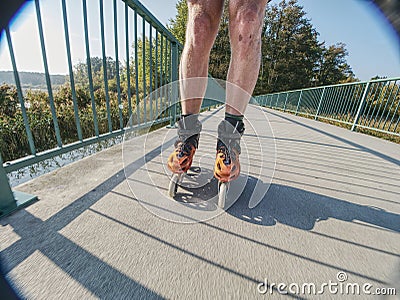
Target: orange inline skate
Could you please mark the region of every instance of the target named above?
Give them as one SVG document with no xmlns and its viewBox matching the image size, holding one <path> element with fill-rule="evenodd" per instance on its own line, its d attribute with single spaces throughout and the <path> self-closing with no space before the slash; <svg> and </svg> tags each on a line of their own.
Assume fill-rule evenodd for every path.
<svg viewBox="0 0 400 300">
<path fill-rule="evenodd" d="M 173 173 L 169 186 L 169 193 L 170 197 L 175 197 L 179 184 L 182 182 L 184 174 L 189 170 L 192 164 L 194 155 L 198 147 L 199 140 L 202 124 L 198 120 L 198 115 L 190 115 L 182 117 L 177 123 L 178 129 L 178 137 L 175 143 L 175 149 L 168 158 L 167 166 Z"/>
<path fill-rule="evenodd" d="M 224 119 L 218 126 L 218 135 L 216 159 L 214 169 L 214 176 L 219 181 L 218 186 L 218 191 L 219 195 L 218 204 L 221 208 L 224 208 L 227 194 L 230 182 L 238 178 L 240 174 L 240 165 L 239 156 L 241 152 L 240 141 L 245 129 L 242 121 L 234 121 L 230 122 Z"/>
</svg>

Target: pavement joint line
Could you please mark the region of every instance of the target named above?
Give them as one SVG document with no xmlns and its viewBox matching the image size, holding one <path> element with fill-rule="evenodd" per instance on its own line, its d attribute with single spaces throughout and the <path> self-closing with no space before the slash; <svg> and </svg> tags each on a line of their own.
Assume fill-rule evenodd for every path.
<svg viewBox="0 0 400 300">
<path fill-rule="evenodd" d="M 273 250 L 302 259 L 327 267 L 340 271 L 343 271 L 350 274 L 369 280 L 382 284 L 388 284 L 388 283 L 372 277 L 368 276 L 343 268 L 327 263 L 322 262 L 315 259 L 309 258 L 303 255 L 294 252 L 279 248 L 275 246 L 271 245 L 265 243 L 242 235 L 211 224 L 207 222 L 201 221 L 198 223 L 205 226 L 222 232 L 248 241 Z M 118 223 L 125 226 L 130 227 L 130 225 L 123 223 L 123 222 L 99 212 L 97 212 L 106 217 L 114 220 Z M 123 194 L 118 192 L 112 192 L 132 200 L 137 201 L 137 199 Z M 152 206 L 157 208 L 161 208 L 151 203 L 146 203 L 146 205 Z M 167 209 L 166 210 L 170 212 L 175 213 L 175 211 L 171 211 Z M 153 237 L 158 240 L 162 240 L 156 237 Z M 89 210 L 94 211 L 91 207 Z M 143 234 L 148 235 L 147 232 Z M 133 229 L 139 231 L 139 229 Z"/>
</svg>

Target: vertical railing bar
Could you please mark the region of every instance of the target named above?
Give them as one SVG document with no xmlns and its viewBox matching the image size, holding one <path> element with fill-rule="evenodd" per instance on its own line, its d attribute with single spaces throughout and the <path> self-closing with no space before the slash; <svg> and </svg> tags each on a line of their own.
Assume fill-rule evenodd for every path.
<svg viewBox="0 0 400 300">
<path fill-rule="evenodd" d="M 335 89 L 337 89 L 337 97 L 336 97 L 334 102 L 332 106 L 331 107 L 331 115 L 332 119 L 338 119 L 337 114 L 338 116 L 338 106 L 340 106 L 340 104 L 342 97 L 343 91 L 343 87 L 339 86 Z"/>
<path fill-rule="evenodd" d="M 378 101 L 381 99 L 378 109 L 374 118 L 373 125 L 371 126 L 375 127 L 377 117 L 378 117 L 380 110 L 382 106 L 382 103 L 385 101 L 386 97 L 388 91 L 390 86 L 389 85 L 387 86 L 385 85 L 382 90 L 383 93 L 383 89 L 385 89 L 385 93 L 384 93 L 381 98 L 381 95 L 379 96 Z M 370 125 L 372 121 L 372 119 L 369 124 L 370 127 Z M 374 117 L 374 112 L 373 115 Z M 390 98 L 390 95 L 389 96 Z"/>
<path fill-rule="evenodd" d="M 353 124 L 351 128 L 351 131 L 354 131 L 358 122 L 363 109 L 365 105 L 365 100 L 366 102 L 367 95 L 369 91 L 370 83 L 372 82 L 368 82 L 365 87 L 362 98 L 361 98 L 357 113 Z"/>
<path fill-rule="evenodd" d="M 295 114 L 296 116 L 298 113 L 298 111 L 302 96 L 303 90 L 301 90 L 298 101 Z"/>
<path fill-rule="evenodd" d="M 335 87 L 333 87 L 330 95 L 329 100 L 326 106 L 326 114 L 328 118 L 331 118 L 332 116 L 331 114 L 332 108 L 336 100 L 337 88 Z"/>
<path fill-rule="evenodd" d="M 43 29 L 42 25 L 40 9 L 39 4 L 39 0 L 35 0 L 37 20 L 38 22 L 39 35 L 40 39 L 42 54 L 43 61 L 46 81 L 47 88 L 51 111 L 55 132 L 57 143 L 59 147 L 62 147 L 62 142 L 57 117 L 52 90 L 50 77 L 48 68 L 46 51 L 45 47 Z"/>
<path fill-rule="evenodd" d="M 348 122 L 350 121 L 348 120 L 352 118 L 352 107 L 355 101 L 355 99 L 357 88 L 358 85 L 353 85 L 350 87 L 349 98 L 346 108 L 346 116 L 345 121 Z"/>
<path fill-rule="evenodd" d="M 32 155 L 36 155 L 36 150 L 34 141 L 31 129 L 30 130 L 29 120 L 27 114 L 24 100 L 19 75 L 16 64 L 15 56 L 12 43 L 10 32 L 8 27 L 6 27 L 5 30 L 7 38 L 8 46 L 10 54 L 11 61 L 13 69 L 14 77 L 17 90 L 17 94 L 21 108 L 23 118 L 24 122 L 24 125 L 28 140 L 28 142 L 30 149 Z M 1 165 L 0 168 L 2 167 Z"/>
<path fill-rule="evenodd" d="M 378 94 L 379 94 L 376 99 L 374 97 L 374 100 L 377 100 L 376 101 L 376 105 L 375 103 L 374 107 L 372 111 L 370 119 L 368 121 L 368 125 L 366 126 L 370 127 L 373 117 L 375 114 L 376 109 L 377 107 L 377 103 L 381 98 L 383 92 L 384 92 L 385 85 L 386 84 L 382 83 L 383 87 L 382 85 L 381 90 Z M 386 90 L 385 93 L 386 95 Z M 372 101 L 374 102 L 375 102 L 375 101 Z"/>
<path fill-rule="evenodd" d="M 164 91 L 163 84 L 163 36 L 161 33 L 161 41 L 160 45 L 161 49 L 160 50 L 160 88 L 161 86 L 160 95 L 160 101 L 161 117 L 164 118 L 165 116 L 165 114 L 163 102 Z"/>
<path fill-rule="evenodd" d="M 172 89 L 172 94 L 171 101 L 175 101 L 172 104 L 172 118 L 170 124 L 171 126 L 175 126 L 177 114 L 178 96 L 178 87 L 177 83 L 178 77 L 178 64 L 179 66 L 178 57 L 178 48 L 177 43 L 171 43 L 171 73 Z"/>
<path fill-rule="evenodd" d="M 316 97 L 317 89 L 314 89 L 310 90 L 310 103 L 309 112 L 306 113 L 312 115 L 313 110 L 315 110 L 316 112 L 317 107 L 315 105 L 316 100 L 315 102 Z M 315 114 L 314 115 L 315 117 Z"/>
<path fill-rule="evenodd" d="M 105 43 L 104 22 L 103 0 L 99 0 L 100 10 L 100 14 L 101 36 L 101 43 L 102 53 L 103 71 L 103 75 L 105 94 L 106 104 L 107 116 L 109 132 L 111 133 L 113 131 L 112 126 L 111 114 L 110 107 L 110 103 L 108 87 L 107 63 L 107 61 L 105 49 Z"/>
<path fill-rule="evenodd" d="M 354 121 L 357 111 L 358 103 L 359 103 L 363 93 L 365 87 L 364 86 L 365 84 L 363 83 L 361 84 L 355 85 L 357 88 L 355 98 L 353 98 L 353 102 L 351 105 L 350 111 L 350 115 L 348 120 L 349 122 Z"/>
<path fill-rule="evenodd" d="M 338 91 L 337 87 L 333 87 L 332 92 L 330 96 L 330 103 L 328 103 L 327 108 L 327 115 L 330 119 L 331 118 L 333 117 L 332 113 L 334 104 L 336 103 L 336 100 L 338 96 Z"/>
<path fill-rule="evenodd" d="M 158 109 L 159 88 L 158 83 L 158 44 L 158 31 L 159 30 L 155 29 L 156 38 L 155 39 L 155 72 L 156 70 L 155 79 L 155 85 L 156 93 L 155 97 L 156 101 L 155 103 L 156 115 L 157 120 L 159 118 Z"/>
<path fill-rule="evenodd" d="M 320 110 L 324 95 L 325 91 L 325 86 L 322 91 L 322 92 L 319 102 L 315 116 L 315 120 L 318 120 L 318 115 Z"/>
<path fill-rule="evenodd" d="M 314 115 L 315 117 L 315 113 L 317 109 L 316 99 L 318 98 L 318 89 L 314 89 L 310 90 L 310 105 L 307 114 L 311 116 Z"/>
<path fill-rule="evenodd" d="M 379 128 L 382 121 L 383 116 L 387 108 L 387 106 L 389 102 L 392 97 L 393 92 L 396 86 L 397 80 L 395 81 L 394 82 L 389 95 L 384 107 L 381 115 L 378 122 L 378 128 Z"/>
<path fill-rule="evenodd" d="M 318 97 L 316 99 L 316 108 L 314 117 L 316 117 L 319 112 L 320 106 L 320 101 L 323 96 L 325 88 L 326 87 L 318 89 L 318 93 L 317 95 Z"/>
<path fill-rule="evenodd" d="M 332 90 L 331 98 L 330 99 L 330 103 L 328 105 L 327 110 L 327 114 L 329 118 L 333 118 L 333 106 L 335 105 L 336 101 L 339 92 L 336 86 Z"/>
<path fill-rule="evenodd" d="M 286 94 L 285 101 L 283 109 L 283 112 L 285 112 L 287 102 L 289 94 L 288 91 Z"/>
<path fill-rule="evenodd" d="M 154 120 L 153 119 L 153 98 L 152 100 L 153 92 L 153 84 L 152 80 L 153 72 L 152 70 L 153 66 L 153 57 L 152 53 L 153 49 L 152 44 L 153 43 L 152 39 L 152 35 L 153 29 L 151 24 L 149 22 L 149 56 L 150 54 L 149 61 L 149 69 L 150 67 L 149 74 L 150 79 L 149 86 L 149 94 L 150 114 L 150 121 Z"/>
<path fill-rule="evenodd" d="M 400 106 L 400 100 L 397 104 L 397 106 L 393 113 L 389 127 L 390 128 L 394 121 L 394 119 L 396 115 L 396 113 Z M 394 133 L 396 129 L 398 124 L 398 120 L 397 123 L 393 131 Z M 400 115 L 399 116 L 400 118 Z"/>
<path fill-rule="evenodd" d="M 139 70 L 138 65 L 138 41 L 137 22 L 137 12 L 135 9 L 134 17 L 135 33 L 134 31 L 135 49 L 135 84 L 136 100 L 136 104 L 137 122 L 138 126 L 141 124 L 140 119 L 140 113 L 139 90 L 139 83 L 138 74 Z"/>
<path fill-rule="evenodd" d="M 123 120 L 122 108 L 123 109 L 121 98 L 120 74 L 119 63 L 119 53 L 118 40 L 118 36 L 117 11 L 116 0 L 113 1 L 114 21 L 114 39 L 116 67 L 116 73 L 117 91 L 117 95 L 118 107 L 120 123 L 120 128 L 122 131 L 124 127 Z"/>
<path fill-rule="evenodd" d="M 386 118 L 383 128 L 385 127 L 388 119 L 390 115 L 390 112 L 394 104 L 396 99 L 399 94 L 400 90 L 400 86 L 397 86 L 397 91 L 396 95 L 393 100 L 393 101 L 388 111 L 389 111 L 389 112 Z M 400 102 L 400 100 L 398 104 L 397 106 L 399 106 Z M 388 128 L 390 128 L 391 124 L 390 124 Z M 392 119 L 393 121 L 393 116 Z M 392 124 L 392 121 L 391 122 Z"/>
<path fill-rule="evenodd" d="M 321 106 L 320 108 L 321 103 L 321 99 L 323 98 L 325 91 L 326 88 L 324 87 L 319 89 L 320 93 L 318 93 L 318 98 L 315 100 L 317 100 L 316 104 L 316 109 L 315 116 L 317 116 L 320 112 Z"/>
<path fill-rule="evenodd" d="M 347 122 L 351 122 L 349 121 L 352 120 L 354 113 L 353 115 L 355 103 L 359 102 L 357 100 L 360 94 L 361 89 L 362 91 L 361 85 L 352 85 L 351 100 L 348 106 L 348 117 L 346 120 Z"/>
<path fill-rule="evenodd" d="M 372 89 L 371 93 L 368 94 L 372 96 L 370 97 L 369 98 L 367 94 L 366 101 L 367 106 L 368 104 L 368 100 L 370 100 L 370 104 L 369 104 L 367 113 L 364 117 L 364 119 L 359 123 L 362 124 L 364 126 L 366 126 L 367 120 L 371 110 L 373 102 L 376 97 L 376 95 L 380 85 L 380 82 L 376 83 L 370 83 L 375 87 L 375 91 L 372 87 Z"/>
<path fill-rule="evenodd" d="M 277 96 L 275 107 L 278 108 L 278 103 L 280 94 L 280 92 Z"/>
<path fill-rule="evenodd" d="M 316 99 L 319 99 L 318 95 L 319 91 L 318 89 L 314 89 L 310 90 L 310 105 L 309 114 L 314 116 L 315 118 L 316 109 L 317 111 L 318 104 Z"/>
<path fill-rule="evenodd" d="M 395 126 L 393 130 L 393 133 L 396 133 L 397 128 L 400 122 L 400 115 L 399 113 L 398 119 Z M 395 114 L 397 111 L 398 110 L 395 110 Z"/>
<path fill-rule="evenodd" d="M 309 90 L 310 95 L 309 102 L 309 107 L 310 108 L 306 109 L 306 113 L 309 114 L 312 112 L 314 108 L 315 96 L 316 89 L 311 89 L 313 90 Z M 316 108 L 315 109 L 316 111 Z"/>
<path fill-rule="evenodd" d="M 166 117 L 168 118 L 170 117 L 169 102 L 169 87 L 168 85 L 169 81 L 168 66 L 169 62 L 168 51 L 168 43 L 169 41 L 167 37 L 165 37 L 165 50 L 164 54 L 165 58 L 165 64 L 164 79 L 166 87 L 165 90 L 165 103 Z"/>
<path fill-rule="evenodd" d="M 350 85 L 348 91 L 346 95 L 347 100 L 346 104 L 344 108 L 345 117 L 344 121 L 347 122 L 350 115 L 350 106 L 352 102 L 354 93 L 354 85 Z"/>
<path fill-rule="evenodd" d="M 343 118 L 343 107 L 345 104 L 347 92 L 347 87 L 349 86 L 345 86 L 341 87 L 341 91 L 342 90 L 340 95 L 339 102 L 336 108 L 337 117 L 338 121 L 341 121 Z"/>
<path fill-rule="evenodd" d="M 133 127 L 132 112 L 131 93 L 130 72 L 130 67 L 129 54 L 130 56 L 129 47 L 130 47 L 129 40 L 129 21 L 128 6 L 126 2 L 125 3 L 125 31 L 126 61 L 126 66 L 127 72 L 126 77 L 127 75 L 127 89 L 128 111 L 129 125 L 131 129 Z"/>
<path fill-rule="evenodd" d="M 144 17 L 142 17 L 142 71 L 143 81 L 142 79 L 143 85 L 143 102 L 144 106 L 143 119 L 144 125 L 147 121 L 147 112 L 146 101 L 147 103 L 146 94 L 146 86 L 147 82 L 146 77 L 146 38 L 145 34 L 146 30 L 146 21 Z"/>
<path fill-rule="evenodd" d="M 68 62 L 69 74 L 71 89 L 73 104 L 74 108 L 75 122 L 76 123 L 78 139 L 81 141 L 83 141 L 82 133 L 78 108 L 77 101 L 75 86 L 73 70 L 72 64 L 69 34 L 67 16 L 66 5 L 65 0 L 62 0 L 62 7 L 64 26 L 64 30 L 66 46 L 67 58 Z"/>
<path fill-rule="evenodd" d="M 172 100 L 171 93 L 172 93 L 170 84 L 171 82 L 171 42 L 172 41 L 168 40 L 167 49 L 168 49 L 167 53 L 168 61 L 167 67 L 168 81 L 168 97 L 169 99 L 168 104 L 170 115 L 171 118 L 172 116 Z"/>
<path fill-rule="evenodd" d="M 326 87 L 326 92 L 325 101 L 322 102 L 320 111 L 319 115 L 322 116 L 328 117 L 328 110 L 327 112 L 328 103 L 330 102 L 331 96 L 333 92 L 334 87 Z"/>
<path fill-rule="evenodd" d="M 336 110 L 338 117 L 337 116 L 338 121 L 342 121 L 344 117 L 343 114 L 344 107 L 347 99 L 348 86 L 347 85 L 340 88 L 342 89 L 339 101 L 339 105 L 337 106 Z"/>
<path fill-rule="evenodd" d="M 87 9 L 86 0 L 83 0 L 83 14 L 84 22 L 85 40 L 86 52 L 87 68 L 89 85 L 89 89 L 90 93 L 93 118 L 95 133 L 96 136 L 99 137 L 99 132 L 97 114 L 95 99 L 94 93 L 93 82 L 92 73 L 91 62 L 89 41 L 88 28 L 87 13 Z"/>
<path fill-rule="evenodd" d="M 169 96 L 168 93 L 168 85 L 169 81 L 168 72 L 168 66 L 169 62 L 168 53 L 168 40 L 166 36 L 165 39 L 165 54 L 164 52 L 165 60 L 165 66 L 164 79 L 166 87 L 165 90 L 165 101 L 164 105 L 165 105 L 166 116 L 168 119 L 169 115 L 168 114 L 170 113 L 168 107 Z"/>
<path fill-rule="evenodd" d="M 309 96 L 306 99 L 308 100 L 304 103 L 306 104 L 304 108 L 304 112 L 307 116 L 308 115 L 310 111 L 311 111 L 313 106 L 313 102 L 314 90 L 307 90 L 307 92 Z"/>
<path fill-rule="evenodd" d="M 300 102 L 300 106 L 299 107 L 298 113 L 306 113 L 306 109 L 309 101 L 309 97 L 310 91 L 308 90 L 304 90 L 303 93 L 302 98 L 302 102 Z"/>
</svg>

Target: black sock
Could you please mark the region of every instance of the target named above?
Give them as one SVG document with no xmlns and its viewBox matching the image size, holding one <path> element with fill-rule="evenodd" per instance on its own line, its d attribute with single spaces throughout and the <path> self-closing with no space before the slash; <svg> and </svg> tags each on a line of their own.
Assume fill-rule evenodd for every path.
<svg viewBox="0 0 400 300">
<path fill-rule="evenodd" d="M 242 133 L 244 130 L 244 125 L 243 120 L 244 116 L 242 115 L 234 115 L 229 113 L 225 113 L 225 121 L 229 122 L 234 128 L 236 128 L 239 133 Z"/>
<path fill-rule="evenodd" d="M 198 127 L 198 122 L 199 114 L 182 114 L 180 118 L 180 120 L 183 125 L 185 129 L 191 129 L 196 127 L 197 125 Z"/>
</svg>

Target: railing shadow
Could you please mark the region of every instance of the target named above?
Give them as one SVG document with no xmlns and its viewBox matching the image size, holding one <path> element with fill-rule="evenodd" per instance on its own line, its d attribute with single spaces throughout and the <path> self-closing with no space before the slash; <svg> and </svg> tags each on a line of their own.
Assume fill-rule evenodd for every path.
<svg viewBox="0 0 400 300">
<path fill-rule="evenodd" d="M 243 193 L 231 208 L 226 212 L 244 221 L 265 226 L 273 226 L 278 222 L 293 227 L 304 230 L 312 230 L 317 222 L 323 221 L 332 218 L 347 222 L 359 221 L 400 233 L 400 215 L 392 213 L 376 207 L 361 205 L 303 190 L 288 186 L 277 184 L 271 184 L 267 193 L 263 200 L 259 205 L 252 209 L 248 208 L 249 193 L 255 188 L 258 180 L 250 175 Z"/>
<path fill-rule="evenodd" d="M 291 118 L 284 116 L 283 113 L 276 113 L 270 110 L 266 110 L 264 109 L 267 113 L 284 120 L 288 121 L 292 123 L 306 128 L 316 132 L 323 135 L 327 136 L 341 142 L 371 154 L 375 156 L 385 160 L 396 165 L 396 166 L 400 166 L 400 160 L 397 159 L 379 152 L 370 148 L 336 135 L 322 130 L 317 128 L 295 120 Z"/>
</svg>

